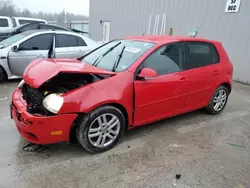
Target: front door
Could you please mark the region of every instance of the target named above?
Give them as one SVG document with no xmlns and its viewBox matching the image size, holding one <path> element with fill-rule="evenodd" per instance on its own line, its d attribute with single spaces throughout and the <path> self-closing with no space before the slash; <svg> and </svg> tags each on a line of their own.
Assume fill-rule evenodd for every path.
<svg viewBox="0 0 250 188">
<path fill-rule="evenodd" d="M 10 69 L 12 75 L 21 76 L 22 76 L 23 73 L 28 64 L 32 62 L 33 60 L 41 58 L 48 58 L 48 54 L 50 46 L 51 46 L 52 38 L 53 34 L 41 34 L 28 39 L 20 44 L 17 52 L 10 50 L 8 57 L 8 61 Z"/>
<path fill-rule="evenodd" d="M 110 22 L 108 21 L 104 21 L 103 24 L 103 41 L 109 41 L 110 39 Z"/>
<path fill-rule="evenodd" d="M 174 44 L 162 46 L 153 52 L 144 61 L 140 66 L 138 73 L 139 74 L 140 70 L 144 68 L 150 68 L 155 70 L 158 74 L 158 76 L 154 78 L 146 80 L 136 80 L 134 84 L 135 92 L 135 109 L 134 124 L 139 125 L 147 123 L 161 119 L 166 117 L 175 115 L 181 112 L 185 106 L 186 97 L 187 81 L 183 76 L 184 56 L 185 47 L 183 43 L 174 43 Z"/>
</svg>

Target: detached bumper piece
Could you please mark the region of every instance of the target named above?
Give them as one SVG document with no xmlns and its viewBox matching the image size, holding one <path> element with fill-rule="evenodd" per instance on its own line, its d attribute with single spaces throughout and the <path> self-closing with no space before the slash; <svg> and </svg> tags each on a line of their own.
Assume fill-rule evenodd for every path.
<svg viewBox="0 0 250 188">
<path fill-rule="evenodd" d="M 11 115 L 15 122 L 17 128 L 20 134 L 27 140 L 32 143 L 39 144 L 48 144 L 62 142 L 69 141 L 70 129 L 73 123 L 77 116 L 77 114 L 66 114 L 50 116 L 46 116 L 38 114 L 31 115 L 27 110 L 27 105 L 26 101 L 22 98 L 22 94 L 21 89 L 17 88 L 13 94 L 12 98 L 11 111 Z"/>
</svg>

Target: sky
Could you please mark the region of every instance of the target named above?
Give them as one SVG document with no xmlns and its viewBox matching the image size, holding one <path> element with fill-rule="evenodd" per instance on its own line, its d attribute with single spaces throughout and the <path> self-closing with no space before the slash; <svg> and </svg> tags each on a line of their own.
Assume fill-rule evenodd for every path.
<svg viewBox="0 0 250 188">
<path fill-rule="evenodd" d="M 28 9 L 32 12 L 36 12 L 40 11 L 47 12 L 59 12 L 63 11 L 63 9 L 67 12 L 89 16 L 89 0 L 12 0 L 13 4 L 14 4 L 18 7 L 17 8 L 23 9 L 27 8 Z"/>
</svg>

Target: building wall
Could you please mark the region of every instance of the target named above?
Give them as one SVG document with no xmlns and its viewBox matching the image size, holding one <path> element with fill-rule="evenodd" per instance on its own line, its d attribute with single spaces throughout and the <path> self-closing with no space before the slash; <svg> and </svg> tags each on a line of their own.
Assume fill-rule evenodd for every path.
<svg viewBox="0 0 250 188">
<path fill-rule="evenodd" d="M 162 15 L 164 12 L 166 15 L 166 33 L 168 33 L 169 29 L 173 27 L 173 35 L 188 35 L 189 30 L 200 28 L 197 36 L 221 41 L 223 44 L 234 66 L 234 78 L 235 80 L 250 84 L 250 14 L 249 10 L 250 4 L 250 0 L 241 0 L 241 5 L 239 13 L 225 13 L 226 0 L 145 0 L 90 0 L 90 33 L 92 38 L 96 40 L 102 40 L 102 25 L 99 20 L 111 21 L 111 39 L 122 37 L 122 36 L 148 34 L 148 28 L 149 18 L 152 14 L 151 35 L 156 15 L 160 14 L 160 18 L 158 32 L 159 33 L 161 25 Z"/>
</svg>

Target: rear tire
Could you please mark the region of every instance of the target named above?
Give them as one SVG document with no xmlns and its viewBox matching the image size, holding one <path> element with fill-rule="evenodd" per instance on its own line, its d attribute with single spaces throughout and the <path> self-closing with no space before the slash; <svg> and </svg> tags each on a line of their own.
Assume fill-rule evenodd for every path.
<svg viewBox="0 0 250 188">
<path fill-rule="evenodd" d="M 103 106 L 97 109 L 82 117 L 76 131 L 77 139 L 83 148 L 92 153 L 98 153 L 106 151 L 110 149 L 115 146 L 117 142 L 121 139 L 124 133 L 125 129 L 125 118 L 122 112 L 117 108 L 113 106 L 107 105 L 108 106 Z"/>
<path fill-rule="evenodd" d="M 228 88 L 222 85 L 215 90 L 215 91 L 210 101 L 208 106 L 206 108 L 207 112 L 214 115 L 217 114 L 221 113 L 224 109 L 227 103 L 229 94 Z"/>
<path fill-rule="evenodd" d="M 5 71 L 0 65 L 0 83 L 6 81 L 7 80 L 7 76 Z"/>
</svg>

